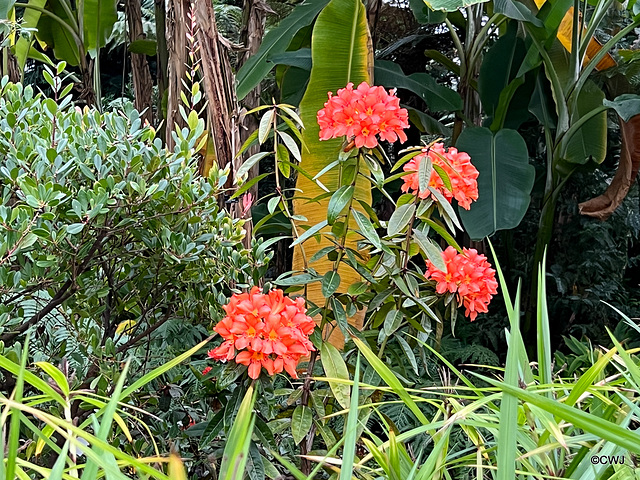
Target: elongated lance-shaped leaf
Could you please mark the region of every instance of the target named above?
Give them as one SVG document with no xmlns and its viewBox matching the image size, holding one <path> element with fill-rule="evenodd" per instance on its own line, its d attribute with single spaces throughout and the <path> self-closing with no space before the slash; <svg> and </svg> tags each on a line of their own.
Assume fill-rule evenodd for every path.
<svg viewBox="0 0 640 480">
<path fill-rule="evenodd" d="M 252 434 L 255 422 L 255 415 L 253 411 L 256 397 L 253 384 L 251 385 L 245 395 L 239 409 L 230 432 L 224 449 L 219 478 L 221 480 L 243 480 L 249 451 Z"/>
<path fill-rule="evenodd" d="M 405 404 L 414 414 L 423 425 L 429 424 L 429 422 L 424 414 L 400 382 L 395 374 L 381 359 L 377 357 L 363 341 L 356 337 L 352 337 L 352 339 L 360 351 L 382 379 L 401 399 Z"/>
<path fill-rule="evenodd" d="M 498 480 L 510 480 L 515 478 L 517 447 L 518 421 L 518 398 L 510 394 L 505 393 L 500 404 L 499 422 L 498 453 Z M 520 356 L 518 350 L 522 347 L 519 328 L 520 316 L 519 302 L 520 296 L 520 286 L 519 284 L 513 311 L 509 314 L 510 332 L 504 380 L 505 384 L 518 388 L 520 379 L 518 362 Z"/>
<path fill-rule="evenodd" d="M 358 406 L 359 402 L 359 386 L 360 364 L 360 357 L 358 354 L 355 369 L 349 411 L 344 429 L 345 445 L 343 450 L 342 463 L 340 471 L 340 480 L 351 480 L 352 477 L 357 437 L 358 418 L 359 414 Z"/>
<path fill-rule="evenodd" d="M 538 292 L 537 309 L 538 365 L 540 380 L 541 384 L 550 384 L 552 381 L 552 362 L 548 312 L 546 294 L 546 250 L 541 265 L 538 266 Z M 547 395 L 551 398 L 552 393 L 548 391 Z"/>
<path fill-rule="evenodd" d="M 304 143 L 308 149 L 303 151 L 300 166 L 313 178 L 328 164 L 338 159 L 343 139 L 320 141 L 317 113 L 324 106 L 328 92 L 334 92 L 352 82 L 357 85 L 364 81 L 371 82 L 370 71 L 372 67 L 372 51 L 365 8 L 360 0 L 332 0 L 318 16 L 312 34 L 311 54 L 313 63 L 308 86 L 300 105 L 300 117 L 305 126 L 302 134 Z M 326 222 L 327 209 L 329 201 L 326 197 L 316 202 L 309 202 L 305 199 L 320 197 L 325 192 L 314 180 L 300 175 L 295 186 L 302 192 L 294 198 L 294 212 L 308 217 L 306 222 L 296 222 L 300 231 L 303 225 L 312 226 Z M 294 249 L 293 270 L 305 271 L 305 259 L 311 258 L 315 253 L 332 244 L 328 238 L 322 235 L 320 243 L 310 239 Z M 371 186 L 364 176 L 358 174 L 353 191 L 352 208 L 360 208 L 358 201 L 371 205 Z M 324 172 L 321 181 L 332 193 L 342 186 L 339 167 Z M 337 269 L 344 289 L 360 280 L 358 273 L 342 263 Z M 307 289 L 307 299 L 319 305 L 325 304 L 320 285 L 315 283 Z M 325 257 L 309 265 L 322 275 L 334 267 L 333 262 Z M 357 161 L 361 173 L 368 176 L 369 172 L 365 162 L 353 157 L 344 162 L 343 166 L 355 167 Z M 356 251 L 359 235 L 347 235 L 346 248 Z M 341 349 L 343 341 L 337 328 L 329 340 Z M 362 316 L 357 316 L 349 321 L 359 327 L 362 323 Z M 355 221 L 347 211 L 349 219 L 348 228 L 355 229 Z"/>
<path fill-rule="evenodd" d="M 95 437 L 102 441 L 106 441 L 109 434 L 111 432 L 113 419 L 119 402 L 120 395 L 122 391 L 130 363 L 130 359 L 126 363 L 121 373 L 110 401 L 106 406 L 100 421 L 99 427 Z M 90 480 L 94 479 L 98 472 L 99 464 L 88 459 L 85 468 L 81 477 L 82 480 Z M 93 450 L 100 456 L 106 455 L 99 446 L 93 446 Z"/>
<path fill-rule="evenodd" d="M 635 431 L 620 426 L 597 416 L 569 406 L 559 402 L 521 388 L 512 386 L 481 375 L 476 375 L 488 383 L 497 387 L 510 395 L 537 406 L 585 431 L 593 434 L 600 438 L 617 445 L 631 452 L 640 453 L 640 438 Z M 516 478 L 512 475 L 511 479 Z"/>
<path fill-rule="evenodd" d="M 327 5 L 328 0 L 308 0 L 297 6 L 277 27 L 271 29 L 265 36 L 258 51 L 237 71 L 237 84 L 236 93 L 239 100 L 241 100 L 262 81 L 275 65 L 269 58 L 274 55 L 285 52 L 296 33 L 302 28 L 311 24 L 320 11 Z"/>
</svg>

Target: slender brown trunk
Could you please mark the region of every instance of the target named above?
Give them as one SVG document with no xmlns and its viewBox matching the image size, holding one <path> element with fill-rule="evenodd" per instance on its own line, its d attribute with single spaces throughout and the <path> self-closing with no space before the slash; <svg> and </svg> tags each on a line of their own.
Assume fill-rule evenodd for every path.
<svg viewBox="0 0 640 480">
<path fill-rule="evenodd" d="M 237 102 L 235 94 L 234 80 L 227 52 L 218 33 L 212 3 L 208 0 L 196 0 L 195 12 L 196 16 L 197 34 L 200 45 L 202 79 L 207 100 L 207 115 L 210 127 L 210 132 L 214 141 L 216 157 L 219 166 L 223 167 L 228 164 L 232 164 L 235 153 L 239 147 L 239 134 L 237 126 Z"/>
<path fill-rule="evenodd" d="M 165 0 L 154 0 L 155 12 L 156 33 L 157 45 L 157 58 L 156 63 L 157 75 L 158 95 L 156 113 L 156 118 L 159 123 L 166 118 L 164 113 L 163 102 L 168 86 L 168 51 L 166 39 L 166 15 Z M 158 131 L 160 137 L 164 139 L 166 130 L 162 128 Z"/>
<path fill-rule="evenodd" d="M 183 87 L 183 81 L 186 77 L 187 47 L 187 29 L 190 24 L 188 14 L 191 3 L 187 0 L 169 0 L 166 18 L 166 39 L 168 55 L 168 71 L 167 102 L 166 123 L 165 128 L 167 148 L 172 149 L 175 145 L 172 134 L 177 124 L 180 129 L 186 124 L 180 115 L 178 108 L 181 102 L 180 93 Z"/>
<path fill-rule="evenodd" d="M 142 113 L 142 118 L 153 125 L 152 98 L 152 92 L 153 84 L 147 59 L 145 54 L 131 53 L 131 64 L 134 89 L 134 102 L 136 109 Z M 126 0 L 125 5 L 125 13 L 127 20 L 129 31 L 129 38 L 130 42 L 145 39 L 145 35 L 143 29 L 141 4 L 139 0 Z"/>
<path fill-rule="evenodd" d="M 244 0 L 243 9 L 243 27 L 241 33 L 241 41 L 245 48 L 244 52 L 238 59 L 237 70 L 241 67 L 248 59 L 258 51 L 263 38 L 267 13 L 274 13 L 264 0 Z M 258 118 L 254 115 L 244 116 L 241 122 L 240 139 L 241 143 L 245 142 L 252 132 L 258 129 Z M 261 98 L 261 88 L 260 83 L 256 88 L 249 92 L 242 102 L 247 111 L 259 106 Z M 245 244 L 249 245 L 252 237 L 252 227 L 249 214 L 249 220 L 245 226 L 247 232 Z M 251 199 L 257 199 L 258 193 L 258 185 L 254 184 L 246 193 Z M 259 164 L 255 164 L 248 173 L 247 181 L 259 174 Z M 259 151 L 259 146 L 256 145 L 248 150 L 242 158 L 243 161 Z M 241 205 L 236 205 L 234 215 L 241 215 Z"/>
<path fill-rule="evenodd" d="M 371 40 L 374 51 L 377 44 L 378 37 L 377 32 L 377 28 L 380 11 L 382 4 L 382 0 L 368 0 L 367 5 L 367 16 L 369 28 L 371 35 Z"/>
</svg>

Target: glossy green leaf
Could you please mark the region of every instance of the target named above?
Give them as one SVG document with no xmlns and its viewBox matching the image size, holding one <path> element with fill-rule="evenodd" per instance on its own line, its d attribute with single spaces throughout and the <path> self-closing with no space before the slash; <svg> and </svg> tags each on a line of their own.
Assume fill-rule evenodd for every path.
<svg viewBox="0 0 640 480">
<path fill-rule="evenodd" d="M 612 101 L 604 99 L 603 104 L 608 107 L 615 109 L 616 113 L 621 117 L 624 122 L 628 122 L 634 116 L 640 114 L 640 95 L 632 94 L 624 94 L 617 97 Z"/>
<path fill-rule="evenodd" d="M 406 204 L 397 208 L 393 213 L 387 224 L 387 233 L 389 236 L 393 236 L 403 231 L 408 226 L 412 219 L 416 209 L 415 204 Z"/>
<path fill-rule="evenodd" d="M 280 22 L 277 27 L 270 29 L 264 38 L 259 49 L 239 70 L 236 77 L 237 81 L 236 93 L 239 100 L 241 100 L 262 81 L 275 65 L 268 60 L 271 55 L 284 52 L 297 32 L 302 28 L 311 24 L 320 11 L 328 4 L 328 0 L 307 0 L 295 8 L 293 12 Z"/>
<path fill-rule="evenodd" d="M 459 9 L 480 3 L 483 3 L 489 0 L 424 0 L 426 5 L 433 10 L 440 11 L 454 12 Z"/>
<path fill-rule="evenodd" d="M 535 177 L 534 167 L 529 164 L 528 151 L 524 140 L 516 131 L 505 129 L 501 130 L 494 136 L 488 128 L 477 128 L 464 129 L 456 145 L 459 151 L 468 152 L 472 162 L 479 172 L 478 182 L 479 198 L 471 204 L 470 210 L 459 209 L 460 219 L 472 239 L 480 239 L 493 234 L 498 230 L 514 228 L 519 224 L 527 210 L 530 200 L 530 194 Z"/>
<path fill-rule="evenodd" d="M 94 58 L 99 49 L 105 46 L 106 42 L 109 37 L 118 18 L 117 13 L 117 8 L 118 0 L 83 0 L 84 12 L 83 22 L 84 30 L 84 45 L 87 52 Z"/>
<path fill-rule="evenodd" d="M 20 71 L 23 71 L 33 43 L 34 38 L 21 35 L 18 39 L 15 46 L 15 54 L 19 67 Z M 25 8 L 21 24 L 23 28 L 37 28 L 42 12 L 32 8 Z M 29 0 L 28 5 L 40 8 L 44 8 L 48 0 Z"/>
<path fill-rule="evenodd" d="M 329 378 L 349 381 L 349 375 L 347 367 L 339 351 L 331 344 L 324 342 L 321 347 L 321 359 L 325 374 Z M 330 387 L 337 402 L 344 408 L 349 408 L 350 400 L 350 395 L 349 386 L 345 383 L 328 380 Z"/>
<path fill-rule="evenodd" d="M 330 198 L 327 211 L 327 221 L 329 225 L 332 225 L 350 202 L 353 199 L 354 187 L 351 185 L 340 187 Z"/>
<path fill-rule="evenodd" d="M 302 405 L 298 405 L 293 412 L 291 420 L 291 428 L 294 441 L 296 445 L 300 443 L 309 432 L 312 425 L 313 416 L 312 415 L 312 411 L 309 407 Z"/>
<path fill-rule="evenodd" d="M 584 164 L 591 160 L 599 164 L 605 159 L 607 151 L 607 111 L 603 111 L 586 121 L 563 145 L 562 158 L 570 163 L 579 164 Z M 594 82 L 589 81 L 584 86 L 579 95 L 575 109 L 570 113 L 571 125 L 575 124 L 582 118 L 602 106 L 605 99 L 604 93 Z"/>
<path fill-rule="evenodd" d="M 400 65 L 390 61 L 382 60 L 377 60 L 375 63 L 374 73 L 375 83 L 390 88 L 396 88 L 409 90 L 422 98 L 428 106 L 431 111 L 456 111 L 462 109 L 462 100 L 457 92 L 447 87 L 437 84 L 433 77 L 425 73 L 416 73 L 409 75 L 405 75 Z"/>
</svg>

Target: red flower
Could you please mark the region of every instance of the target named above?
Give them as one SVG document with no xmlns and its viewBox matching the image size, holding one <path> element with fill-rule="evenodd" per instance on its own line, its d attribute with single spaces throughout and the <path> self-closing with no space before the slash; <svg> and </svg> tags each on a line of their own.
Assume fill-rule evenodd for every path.
<svg viewBox="0 0 640 480">
<path fill-rule="evenodd" d="M 330 91 L 328 95 L 329 99 L 317 114 L 317 120 L 320 127 L 320 141 L 344 136 L 355 141 L 355 145 L 358 149 L 362 147 L 373 148 L 378 145 L 377 135 L 383 140 L 394 142 L 399 138 L 402 143 L 407 140 L 406 134 L 402 130 L 409 127 L 407 110 L 400 107 L 399 100 L 394 91 L 387 92 L 382 86 L 369 86 L 366 82 L 362 82 L 354 91 L 352 82 L 344 88 L 338 90 L 335 96 Z"/>
<path fill-rule="evenodd" d="M 451 183 L 451 191 L 446 187 L 441 177 L 434 169 L 431 174 L 429 186 L 440 191 L 449 202 L 454 198 L 458 201 L 459 205 L 468 210 L 472 201 L 477 200 L 478 194 L 477 178 L 479 173 L 472 163 L 468 154 L 464 152 L 459 152 L 451 146 L 446 152 L 443 143 L 436 143 L 430 147 L 423 149 L 423 153 L 415 157 L 403 166 L 403 170 L 411 173 L 403 177 L 404 183 L 400 189 L 404 192 L 411 191 L 424 200 L 432 194 L 428 189 L 418 193 L 419 187 L 418 171 L 422 160 L 428 155 L 434 165 L 442 168 L 447 174 Z"/>
<path fill-rule="evenodd" d="M 225 340 L 220 346 L 208 352 L 208 356 L 216 360 L 225 361 L 235 359 L 236 363 L 248 366 L 249 376 L 254 379 L 258 378 L 263 367 L 271 376 L 286 370 L 292 377 L 297 378 L 296 366 L 302 357 L 308 355 L 314 348 L 308 337 L 315 327 L 315 322 L 306 314 L 305 301 L 300 296 L 294 300 L 284 296 L 282 290 L 275 289 L 264 295 L 258 287 L 253 287 L 249 293 L 235 294 L 223 308 L 227 314 L 214 328 Z"/>
<path fill-rule="evenodd" d="M 208 366 L 204 368 L 202 372 L 202 375 L 205 376 L 212 370 L 212 367 L 210 366 Z"/>
<path fill-rule="evenodd" d="M 463 304 L 465 308 L 465 314 L 472 321 L 476 319 L 478 313 L 486 313 L 493 295 L 497 293 L 498 283 L 495 278 L 495 271 L 488 262 L 485 256 L 479 253 L 474 249 L 464 249 L 462 254 L 458 253 L 454 247 L 449 246 L 442 254 L 446 267 L 446 272 L 436 268 L 428 259 L 426 277 L 437 281 L 436 292 L 440 294 L 448 293 L 457 293 L 459 303 Z"/>
</svg>

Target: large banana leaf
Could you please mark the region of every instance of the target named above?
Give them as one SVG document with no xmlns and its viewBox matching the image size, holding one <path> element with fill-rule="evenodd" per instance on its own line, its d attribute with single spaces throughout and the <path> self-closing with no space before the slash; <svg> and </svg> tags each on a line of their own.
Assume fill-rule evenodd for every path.
<svg viewBox="0 0 640 480">
<path fill-rule="evenodd" d="M 365 9 L 360 0 L 331 0 L 318 17 L 312 34 L 312 69 L 308 87 L 300 105 L 300 115 L 304 123 L 303 139 L 307 147 L 302 154 L 301 167 L 313 177 L 328 164 L 337 159 L 343 140 L 319 141 L 319 127 L 316 119 L 317 111 L 322 108 L 327 99 L 327 91 L 335 92 L 351 81 L 356 85 L 364 81 L 370 81 L 372 50 Z M 298 224 L 314 226 L 325 220 L 329 200 L 325 199 L 317 203 L 309 203 L 307 199 L 314 198 L 324 193 L 318 185 L 303 176 L 298 176 L 297 186 L 302 192 L 294 201 L 295 213 L 306 217 L 307 221 Z M 311 238 L 301 245 L 308 260 L 322 248 L 331 245 L 324 237 L 320 243 Z M 371 204 L 371 186 L 360 176 L 353 197 Z M 332 192 L 339 188 L 338 170 L 333 169 L 322 176 L 320 180 Z M 341 286 L 347 286 L 359 280 L 358 274 L 349 268 L 340 268 Z M 309 285 L 308 298 L 319 306 L 325 304 L 319 283 Z M 332 263 L 325 257 L 312 265 L 321 275 L 333 268 Z M 293 270 L 300 270 L 304 268 L 303 254 L 299 245 L 294 251 Z M 348 239 L 348 247 L 356 249 L 356 236 Z M 331 341 L 340 347 L 342 341 L 339 337 Z"/>
<path fill-rule="evenodd" d="M 3 2 L 0 2 L 0 20 L 5 20 L 9 19 L 9 14 L 12 9 L 15 2 L 15 0 L 3 0 Z"/>
<path fill-rule="evenodd" d="M 424 2 L 431 10 L 452 12 L 462 8 L 477 4 L 485 2 L 489 0 L 424 0 Z"/>
<path fill-rule="evenodd" d="M 15 46 L 15 53 L 19 66 L 20 71 L 23 71 L 33 42 L 33 38 L 20 35 Z M 39 20 L 41 16 L 41 12 L 35 9 L 30 8 L 26 8 L 23 15 L 22 22 L 22 28 L 26 28 L 33 29 L 37 28 Z M 44 8 L 48 0 L 29 0 L 28 4 L 40 8 Z"/>
<path fill-rule="evenodd" d="M 38 40 L 53 48 L 55 59 L 66 61 L 69 65 L 76 66 L 80 64 L 81 46 L 77 37 L 77 31 L 74 35 L 70 32 L 73 30 L 72 23 L 60 2 L 65 0 L 49 0 L 47 3 L 47 10 L 51 11 L 57 18 L 55 19 L 48 15 L 44 14 L 40 16 L 37 26 L 37 35 Z M 66 26 L 62 26 L 61 21 L 65 23 Z"/>
<path fill-rule="evenodd" d="M 85 50 L 94 58 L 98 50 L 103 47 L 111 34 L 114 25 L 117 20 L 117 6 L 118 0 L 84 0 L 84 14 L 83 18 L 84 28 L 84 42 Z"/>
<path fill-rule="evenodd" d="M 296 34 L 300 29 L 311 24 L 320 11 L 327 5 L 328 0 L 307 0 L 301 4 L 275 28 L 271 29 L 265 36 L 258 51 L 237 71 L 237 81 L 236 94 L 240 101 L 252 90 L 256 87 L 276 64 L 270 60 L 271 56 L 285 51 Z"/>
<path fill-rule="evenodd" d="M 459 151 L 467 152 L 479 172 L 478 183 L 479 197 L 477 201 L 473 202 L 469 211 L 460 209 L 460 218 L 470 237 L 475 240 L 491 235 L 498 230 L 514 228 L 521 222 L 530 202 L 530 194 L 535 178 L 535 168 L 528 163 L 528 151 L 524 140 L 516 130 L 502 129 L 494 136 L 488 128 L 467 128 L 461 134 L 456 144 Z"/>
<path fill-rule="evenodd" d="M 382 60 L 376 60 L 374 70 L 374 76 L 376 85 L 381 85 L 390 88 L 406 89 L 420 96 L 425 102 L 431 111 L 456 111 L 462 109 L 462 100 L 457 92 L 447 87 L 437 84 L 433 77 L 425 73 L 414 73 L 410 75 L 405 75 L 400 66 L 394 62 Z"/>
<path fill-rule="evenodd" d="M 602 111 L 582 125 L 571 137 L 567 143 L 563 155 L 563 159 L 570 163 L 579 164 L 584 164 L 591 160 L 599 164 L 603 162 L 606 156 L 607 144 L 607 116 L 606 111 Z M 575 109 L 571 114 L 571 125 L 575 124 L 581 119 L 602 106 L 605 96 L 603 91 L 592 81 L 588 81 L 579 94 Z"/>
</svg>

